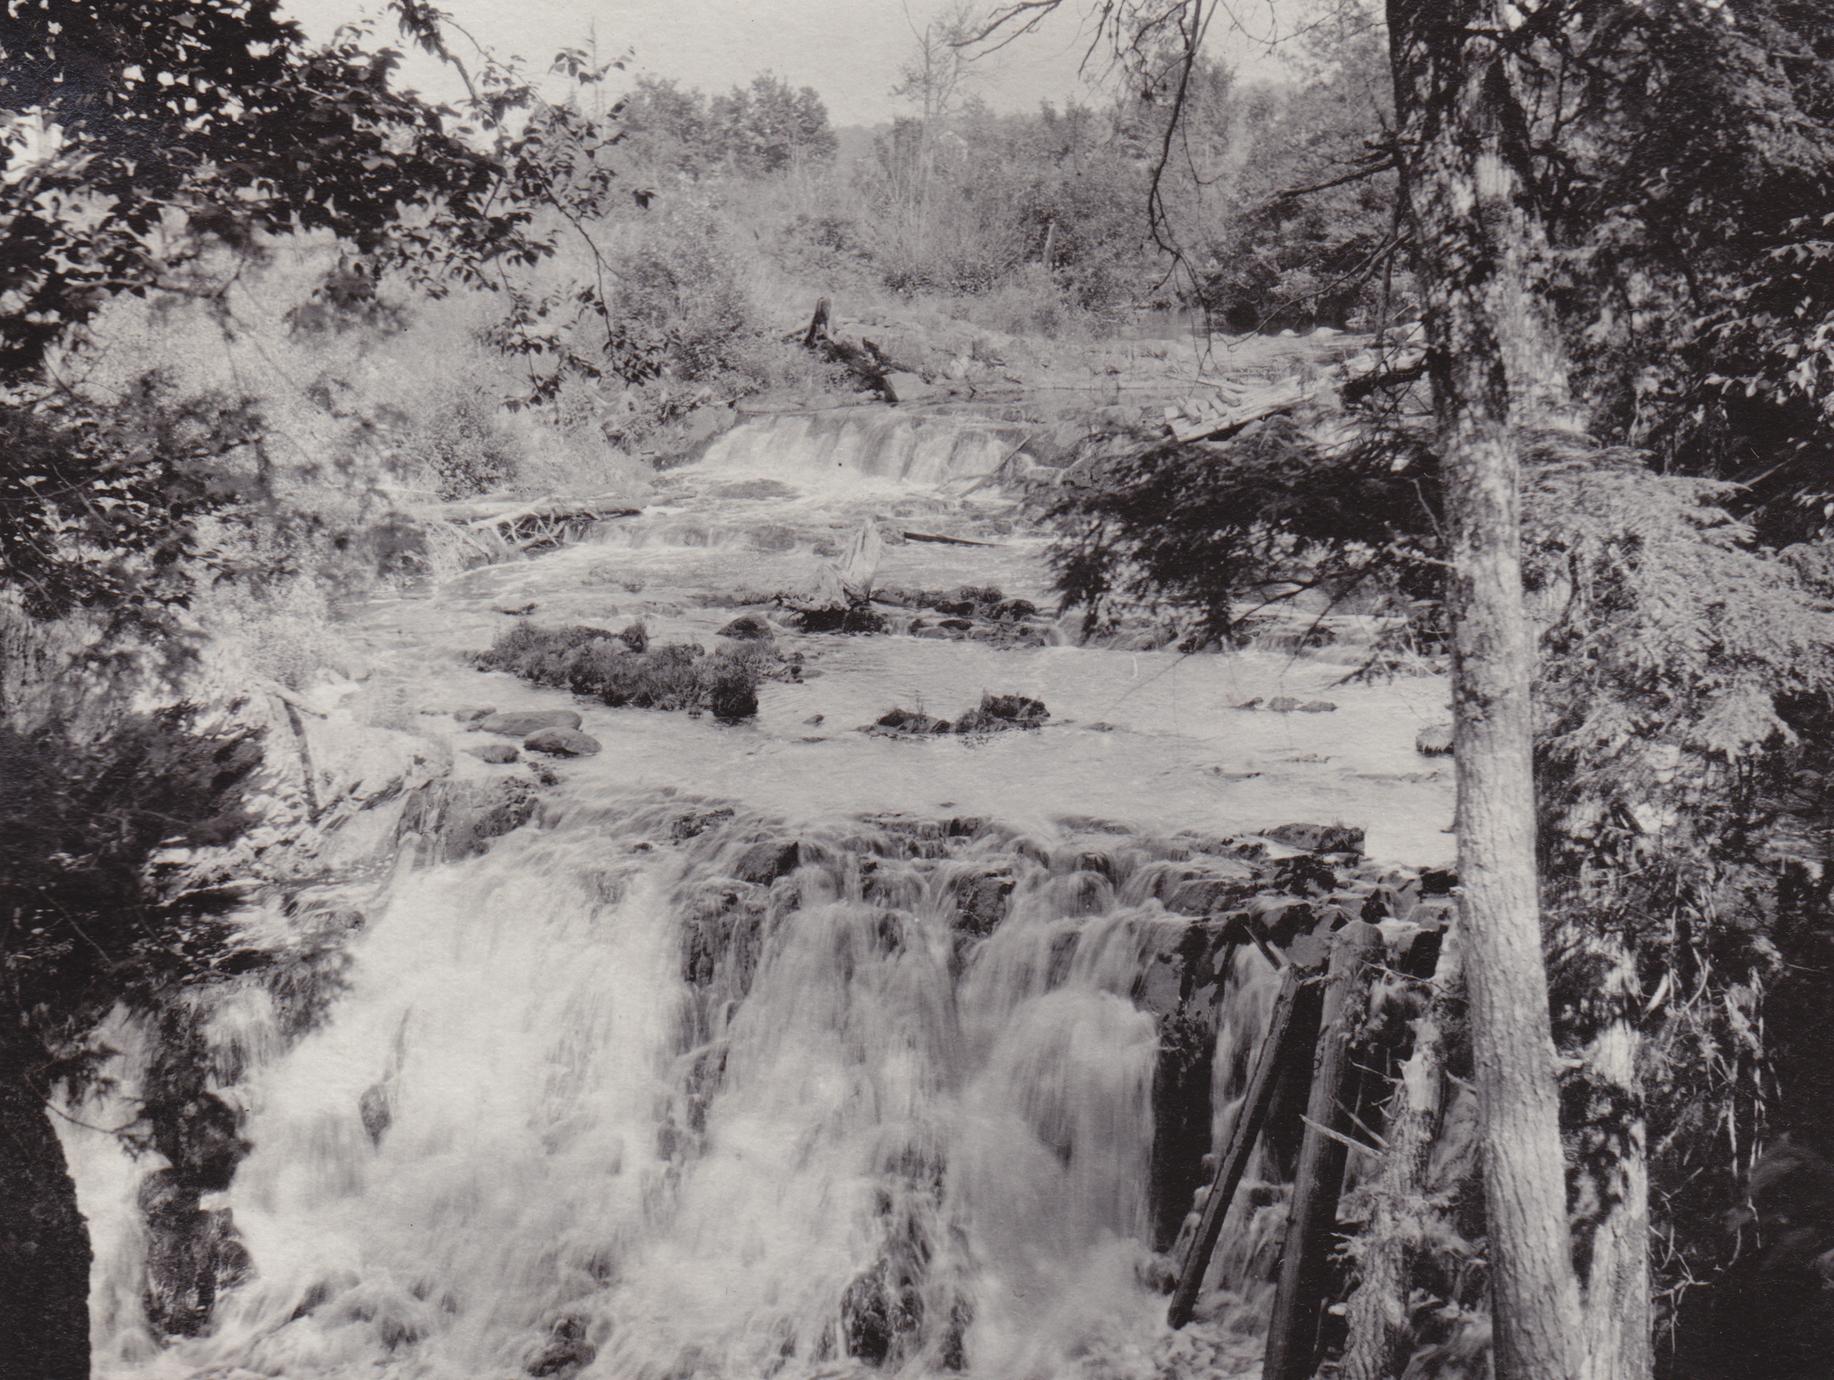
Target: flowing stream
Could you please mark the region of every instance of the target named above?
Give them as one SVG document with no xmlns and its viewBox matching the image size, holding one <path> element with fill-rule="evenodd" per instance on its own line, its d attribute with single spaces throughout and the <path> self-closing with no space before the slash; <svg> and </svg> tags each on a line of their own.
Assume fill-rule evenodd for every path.
<svg viewBox="0 0 1834 1380">
<path fill-rule="evenodd" d="M 1441 682 L 1339 685 L 1358 657 L 1352 619 L 1324 652 L 1194 656 L 1078 645 L 1069 624 L 1030 647 L 912 636 L 783 635 L 806 658 L 802 683 L 768 683 L 748 724 L 585 704 L 468 665 L 524 605 L 538 623 L 645 621 L 654 642 L 712 639 L 753 594 L 799 585 L 870 516 L 886 528 L 970 537 L 984 546 L 891 541 L 878 578 L 905 587 L 988 586 L 1046 605 L 1042 542 L 994 477 L 1024 436 L 1001 420 L 857 414 L 753 419 L 721 438 L 699 465 L 670 473 L 642 518 L 604 524 L 590 541 L 362 609 L 349 631 L 373 667 L 362 694 L 371 713 L 468 743 L 453 707 L 578 708 L 604 752 L 561 764 L 533 819 L 475 852 L 447 846 L 433 826 L 387 870 L 267 904 L 266 924 L 344 923 L 347 956 L 316 978 L 322 1012 L 303 1026 L 267 988 L 235 989 L 207 1012 L 206 1035 L 251 1148 L 229 1188 L 205 1203 L 230 1209 L 250 1265 L 197 1337 L 157 1341 L 140 1313 L 147 1247 L 134 1187 L 157 1158 L 131 1163 L 102 1135 L 64 1128 L 97 1248 L 92 1304 L 99 1376 L 167 1378 L 584 1376 L 602 1380 L 965 1374 L 992 1379 L 1254 1375 L 1279 1190 L 1245 1193 L 1218 1254 L 1201 1323 L 1174 1337 L 1159 1289 L 1199 1165 L 1170 1165 L 1165 1035 L 1172 1012 L 1199 1036 L 1198 1145 L 1225 1135 L 1274 983 L 1252 946 L 1201 946 L 1166 898 L 1198 868 L 1240 868 L 1214 840 L 1298 819 L 1361 825 L 1374 858 L 1437 865 L 1449 856 L 1449 776 L 1413 753 L 1414 731 L 1444 714 Z M 913 742 L 856 732 L 895 704 L 953 717 L 986 691 L 1037 696 L 1052 714 L 1041 730 Z M 1333 713 L 1277 714 L 1231 706 L 1281 695 L 1333 700 Z M 458 753 L 455 787 L 507 772 Z"/>
</svg>

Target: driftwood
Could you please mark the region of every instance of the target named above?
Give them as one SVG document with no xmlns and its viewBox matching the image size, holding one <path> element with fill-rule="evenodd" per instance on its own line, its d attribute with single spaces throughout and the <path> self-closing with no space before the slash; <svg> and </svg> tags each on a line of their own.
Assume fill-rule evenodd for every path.
<svg viewBox="0 0 1834 1380">
<path fill-rule="evenodd" d="M 1373 925 L 1356 920 L 1335 935 L 1306 1112 L 1307 1123 L 1296 1170 L 1279 1279 L 1266 1345 L 1263 1380 L 1308 1380 L 1315 1372 L 1319 1330 L 1327 1283 L 1329 1253 L 1335 1228 L 1359 1078 L 1352 1056 L 1366 1012 L 1375 959 L 1383 952 L 1382 932 Z"/>
<path fill-rule="evenodd" d="M 829 298 L 819 298 L 809 325 L 801 334 L 802 346 L 845 368 L 863 385 L 894 405 L 900 401 L 900 390 L 910 396 L 927 385 L 918 371 L 891 358 L 873 340 L 862 338 L 857 341 L 833 331 Z"/>
<path fill-rule="evenodd" d="M 1348 1336 L 1341 1373 L 1350 1380 L 1390 1380 L 1404 1369 L 1413 1339 L 1409 1302 L 1413 1273 L 1420 1246 L 1420 1229 L 1408 1220 L 1418 1216 L 1427 1190 L 1428 1166 L 1441 1121 L 1446 1034 L 1461 975 L 1455 935 L 1448 935 L 1440 954 L 1432 998 L 1415 1025 L 1413 1048 L 1390 1100 L 1385 1129 L 1387 1146 L 1381 1169 L 1370 1188 L 1371 1210 L 1358 1271 L 1358 1285 L 1347 1303 Z"/>
<path fill-rule="evenodd" d="M 930 543 L 977 547 L 991 547 L 999 544 L 986 541 L 925 532 L 906 530 L 902 534 L 907 541 L 922 543 Z"/>
<path fill-rule="evenodd" d="M 1301 939 L 1289 952 L 1282 985 L 1270 1016 L 1268 1031 L 1258 1050 L 1227 1146 L 1222 1154 L 1197 1229 L 1191 1238 L 1168 1310 L 1168 1325 L 1179 1329 L 1191 1320 L 1208 1267 L 1232 1200 L 1238 1188 L 1283 1076 L 1305 1076 L 1304 1052 L 1317 1036 L 1321 993 L 1315 980 L 1319 956 L 1312 941 Z"/>
<path fill-rule="evenodd" d="M 448 503 L 433 511 L 487 557 L 495 558 L 509 553 L 534 551 L 576 539 L 595 523 L 609 519 L 638 516 L 642 510 L 614 497 L 548 499 L 531 503 L 497 502 Z"/>
</svg>

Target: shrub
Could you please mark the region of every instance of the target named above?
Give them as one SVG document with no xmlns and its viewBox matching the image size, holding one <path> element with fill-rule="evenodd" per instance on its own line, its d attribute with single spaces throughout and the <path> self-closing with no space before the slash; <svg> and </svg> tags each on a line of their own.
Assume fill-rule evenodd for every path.
<svg viewBox="0 0 1834 1380">
<path fill-rule="evenodd" d="M 469 497 L 503 488 L 514 479 L 520 466 L 520 449 L 495 414 L 495 405 L 472 390 L 457 392 L 448 406 L 437 410 L 409 438 L 402 453 L 410 468 L 423 476 L 440 497 L 450 499 Z"/>
<path fill-rule="evenodd" d="M 523 622 L 502 635 L 477 661 L 482 669 L 505 670 L 531 681 L 594 697 L 611 706 L 711 712 L 723 721 L 750 717 L 757 712 L 757 684 L 775 668 L 776 652 L 754 648 L 721 649 L 711 654 L 696 644 L 649 645 L 647 629 L 638 621 L 619 634 L 585 625 L 543 629 Z"/>
</svg>

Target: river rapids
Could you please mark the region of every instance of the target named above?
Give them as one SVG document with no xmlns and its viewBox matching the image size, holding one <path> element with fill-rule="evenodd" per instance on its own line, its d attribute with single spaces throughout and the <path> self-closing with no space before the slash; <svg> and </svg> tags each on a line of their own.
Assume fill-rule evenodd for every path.
<svg viewBox="0 0 1834 1380">
<path fill-rule="evenodd" d="M 603 753 L 559 764 L 528 821 L 475 849 L 443 837 L 438 802 L 395 802 L 409 843 L 387 863 L 263 901 L 251 923 L 337 931 L 337 961 L 313 969 L 308 1020 L 267 986 L 223 988 L 200 1016 L 218 1093 L 240 1113 L 248 1153 L 205 1207 L 230 1211 L 246 1264 L 191 1336 L 159 1337 L 145 1317 L 149 1223 L 136 1186 L 161 1162 L 73 1124 L 62 1127 L 97 1248 L 91 1301 L 97 1376 L 125 1379 L 746 1380 L 889 1375 L 1034 1380 L 1254 1375 L 1282 1204 L 1274 1167 L 1257 1165 L 1216 1254 L 1198 1324 L 1171 1334 L 1162 1289 L 1210 1151 L 1224 1138 L 1276 983 L 1254 946 L 1224 943 L 1170 903 L 1178 887 L 1244 875 L 1226 840 L 1300 819 L 1361 826 L 1373 860 L 1441 865 L 1450 854 L 1450 774 L 1414 754 L 1415 731 L 1444 714 L 1443 682 L 1340 683 L 1361 655 L 1352 618 L 1334 648 L 1198 656 L 1080 644 L 1069 621 L 1026 646 L 914 636 L 780 635 L 805 658 L 801 683 L 766 683 L 753 722 L 589 705 L 470 665 L 520 608 L 542 623 L 647 624 L 652 639 L 705 644 L 757 593 L 799 586 L 869 518 L 891 535 L 877 578 L 907 588 L 991 587 L 1049 608 L 1043 540 L 997 477 L 1023 438 L 1004 422 L 859 412 L 750 419 L 717 441 L 698 464 L 667 473 L 641 517 L 601 524 L 586 541 L 357 610 L 347 632 L 372 668 L 360 694 L 370 713 L 470 743 L 452 708 L 577 708 Z M 895 705 L 953 717 L 986 692 L 1032 695 L 1051 711 L 1042 730 L 915 742 L 857 732 Z M 1334 712 L 1287 715 L 1232 707 L 1282 696 L 1333 701 Z M 124 1098 L 151 1035 L 118 1031 Z M 448 789 L 507 772 L 458 753 Z M 906 530 L 971 538 L 986 546 L 898 540 Z"/>
</svg>

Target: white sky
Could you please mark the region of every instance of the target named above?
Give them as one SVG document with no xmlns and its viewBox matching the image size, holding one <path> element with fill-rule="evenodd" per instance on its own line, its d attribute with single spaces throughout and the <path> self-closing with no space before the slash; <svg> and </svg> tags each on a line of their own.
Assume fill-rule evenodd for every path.
<svg viewBox="0 0 1834 1380">
<path fill-rule="evenodd" d="M 823 96 L 835 124 L 870 124 L 890 119 L 900 108 L 890 91 L 914 43 L 913 32 L 950 9 L 950 0 L 442 0 L 443 7 L 488 47 L 544 65 L 559 46 L 584 43 L 595 27 L 602 56 L 632 50 L 632 72 L 676 79 L 684 86 L 717 93 L 769 69 L 796 86 L 811 85 Z M 1067 0 L 1041 29 L 978 63 L 974 89 L 998 110 L 1034 109 L 1041 100 L 1094 95 L 1077 69 L 1090 38 L 1083 25 L 1097 0 Z M 378 37 L 397 41 L 381 0 L 283 0 L 284 8 L 315 37 L 326 38 L 339 23 L 362 17 L 378 18 Z M 1219 22 L 1211 33 L 1210 50 L 1238 69 L 1267 71 L 1273 64 L 1265 48 Z M 440 98 L 453 94 L 429 60 L 408 63 L 407 81 Z M 1275 2 L 1284 9 L 1291 0 L 1263 0 L 1260 20 L 1243 15 L 1258 36 L 1269 32 Z"/>
</svg>

